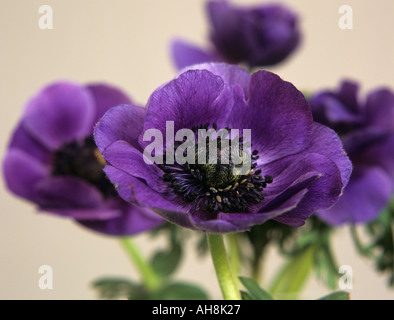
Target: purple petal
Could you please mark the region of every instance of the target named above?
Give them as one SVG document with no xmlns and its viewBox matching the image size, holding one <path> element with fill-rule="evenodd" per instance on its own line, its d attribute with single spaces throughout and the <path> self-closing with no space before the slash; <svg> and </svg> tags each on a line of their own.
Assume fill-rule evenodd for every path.
<svg viewBox="0 0 394 320">
<path fill-rule="evenodd" d="M 294 208 L 295 204 L 303 197 L 307 190 L 296 191 L 291 197 L 275 206 L 273 206 L 262 213 L 254 214 L 224 214 L 220 218 L 213 220 L 209 220 L 205 217 L 202 219 L 189 213 L 186 213 L 186 209 L 178 205 L 176 201 L 164 198 L 165 195 L 158 193 L 152 189 L 141 180 L 133 177 L 120 170 L 108 165 L 105 169 L 106 174 L 116 185 L 119 194 L 124 200 L 137 202 L 138 204 L 152 208 L 155 212 L 165 219 L 169 221 L 187 228 L 208 232 L 228 232 L 245 230 L 255 223 L 260 223 L 272 217 Z M 233 217 L 235 222 L 230 219 Z"/>
<path fill-rule="evenodd" d="M 166 121 L 174 121 L 174 128 L 175 132 L 185 128 L 190 129 L 194 126 L 199 126 L 206 123 L 212 123 L 216 122 L 219 128 L 224 128 L 227 124 L 227 117 L 231 111 L 233 101 L 231 92 L 229 87 L 224 84 L 223 80 L 219 77 L 206 70 L 189 70 L 180 75 L 179 77 L 156 90 L 151 96 L 148 102 L 147 109 L 147 114 L 144 126 L 144 131 L 154 128 L 160 130 L 165 137 L 166 129 Z M 141 146 L 146 146 L 150 142 L 143 142 L 141 136 L 140 141 Z"/>
<path fill-rule="evenodd" d="M 361 123 L 363 119 L 360 114 L 353 113 L 349 109 L 343 102 L 339 100 L 335 97 L 329 94 L 324 94 L 315 97 L 310 104 L 318 104 L 320 99 L 320 102 L 324 108 L 325 115 L 327 119 L 330 123 Z"/>
<path fill-rule="evenodd" d="M 319 217 L 324 221 L 332 225 L 340 225 L 346 223 L 363 223 L 368 222 L 376 218 L 389 202 L 392 194 L 392 181 L 382 169 L 375 167 L 373 168 L 359 168 L 354 171 L 349 183 L 345 189 L 343 195 L 335 205 L 331 209 L 318 212 Z"/>
<path fill-rule="evenodd" d="M 179 70 L 192 65 L 207 62 L 212 62 L 219 61 L 218 57 L 214 54 L 203 50 L 197 47 L 182 40 L 177 39 L 172 41 L 170 49 L 171 49 L 171 56 L 176 68 Z"/>
<path fill-rule="evenodd" d="M 36 202 L 39 196 L 35 188 L 35 185 L 48 174 L 48 169 L 40 161 L 21 150 L 13 148 L 8 151 L 5 157 L 3 164 L 3 172 L 7 188 L 19 196 Z"/>
<path fill-rule="evenodd" d="M 348 109 L 354 113 L 358 113 L 362 110 L 360 110 L 360 106 L 357 98 L 359 90 L 359 86 L 356 82 L 348 80 L 343 80 L 337 93 L 337 94 L 341 101 L 345 104 Z"/>
<path fill-rule="evenodd" d="M 221 77 L 226 84 L 233 87 L 239 85 L 243 90 L 245 99 L 247 99 L 249 95 L 249 88 L 250 84 L 251 76 L 246 70 L 238 66 L 229 64 L 221 63 L 204 63 L 202 64 L 194 65 L 186 69 L 189 70 L 200 70 L 204 69 L 209 71 L 214 74 Z"/>
<path fill-rule="evenodd" d="M 383 169 L 390 175 L 392 180 L 394 181 L 394 133 L 385 136 L 371 144 L 366 147 L 364 152 L 359 154 L 356 160 L 360 165 L 370 166 L 374 166 L 379 167 Z"/>
<path fill-rule="evenodd" d="M 76 209 L 87 209 L 98 208 L 102 206 L 103 200 L 101 193 L 92 185 L 80 179 L 68 176 L 51 176 L 41 180 L 36 185 L 36 189 L 42 199 L 40 204 L 43 210 L 50 211 L 53 209 Z"/>
<path fill-rule="evenodd" d="M 166 207 L 159 207 L 154 209 L 154 211 L 164 219 L 170 222 L 183 227 L 186 228 L 194 230 L 200 230 L 192 223 L 191 219 L 190 214 L 183 211 L 181 209 L 179 210 L 170 209 Z"/>
<path fill-rule="evenodd" d="M 145 181 L 131 175 L 108 164 L 104 169 L 104 170 L 108 178 L 115 184 L 117 192 L 121 198 L 128 202 L 135 202 L 141 206 L 146 206 L 153 205 L 152 201 L 155 201 L 157 197 L 158 199 L 163 197 L 162 196 L 146 184 Z M 167 205 L 171 206 L 168 201 L 163 199 Z M 149 194 L 149 196 L 145 198 L 145 194 Z M 138 188 L 135 187 L 137 184 Z"/>
<path fill-rule="evenodd" d="M 273 189 L 277 188 L 283 192 L 284 196 L 279 197 L 281 202 L 283 197 L 287 195 L 286 190 L 290 188 L 297 190 L 301 188 L 307 188 L 308 192 L 302 199 L 296 208 L 275 218 L 278 221 L 289 225 L 296 226 L 303 225 L 305 220 L 316 210 L 323 209 L 331 206 L 337 201 L 341 194 L 343 187 L 342 176 L 336 163 L 325 156 L 316 153 L 302 154 L 283 159 L 263 167 L 266 172 L 274 177 L 274 182 L 266 187 L 265 191 L 269 197 Z M 295 192 L 290 190 L 289 196 Z M 286 188 L 286 180 L 289 185 Z M 267 209 L 263 207 L 260 211 Z M 280 172 L 279 176 L 275 172 Z M 274 184 L 279 183 L 279 187 Z"/>
<path fill-rule="evenodd" d="M 24 127 L 28 132 L 49 149 L 53 150 L 58 148 L 63 144 L 86 136 L 92 134 L 93 129 L 92 124 L 95 112 L 95 106 L 91 95 L 86 89 L 76 84 L 65 82 L 61 82 L 49 86 L 44 89 L 28 103 L 25 114 Z"/>
<path fill-rule="evenodd" d="M 49 164 L 51 160 L 51 152 L 35 139 L 27 133 L 23 126 L 23 120 L 17 127 L 14 132 L 9 146 L 10 150 L 14 148 L 22 151 L 32 157 L 36 159 L 40 162 L 47 164 Z"/>
<path fill-rule="evenodd" d="M 355 130 L 341 137 L 344 147 L 347 153 L 353 162 L 357 163 L 360 156 L 364 152 L 374 145 L 378 145 L 382 142 L 388 137 L 388 131 L 377 128 L 364 128 L 359 130 Z"/>
<path fill-rule="evenodd" d="M 213 31 L 220 32 L 225 32 L 231 35 L 232 33 L 230 27 L 234 28 L 237 24 L 238 18 L 237 12 L 235 11 L 227 1 L 208 1 L 206 5 L 207 14 L 213 29 Z M 224 36 L 220 38 L 225 38 Z"/>
<path fill-rule="evenodd" d="M 117 189 L 120 195 L 125 199 L 131 201 L 135 201 L 140 204 L 149 207 L 166 220 L 184 227 L 205 232 L 219 233 L 228 232 L 233 232 L 246 230 L 255 223 L 261 223 L 277 215 L 289 210 L 293 209 L 305 194 L 307 190 L 302 190 L 277 206 L 269 211 L 263 213 L 253 214 L 220 214 L 218 219 L 212 220 L 201 219 L 188 213 L 173 201 L 170 201 L 162 197 L 163 195 L 156 192 L 150 188 L 140 180 L 127 175 L 122 171 L 107 165 L 106 170 L 107 176 L 117 185 Z"/>
<path fill-rule="evenodd" d="M 279 63 L 292 53 L 299 45 L 301 37 L 298 27 L 298 20 L 296 15 L 286 7 L 276 4 L 269 4 L 249 10 L 239 11 L 243 21 L 239 27 L 241 29 L 245 39 L 245 46 L 250 49 L 246 56 L 248 63 L 253 66 L 264 65 L 273 65 Z"/>
<path fill-rule="evenodd" d="M 106 175 L 115 186 L 116 189 L 120 197 L 124 200 L 128 202 L 134 202 L 136 201 L 131 184 L 133 181 L 132 176 L 122 171 L 115 168 L 110 165 L 106 165 L 103 171 L 107 174 Z"/>
<path fill-rule="evenodd" d="M 226 59 L 230 59 L 234 63 L 238 63 L 248 54 L 246 45 L 245 44 L 245 35 L 241 33 L 240 27 L 241 17 L 238 11 L 234 8 L 226 1 L 209 1 L 206 6 L 207 14 L 211 26 L 210 37 L 217 49 L 221 54 L 226 56 Z"/>
<path fill-rule="evenodd" d="M 251 129 L 253 147 L 259 151 L 260 158 L 259 160 L 261 164 L 268 163 L 285 156 L 299 152 L 307 147 L 310 142 L 310 135 L 312 130 L 313 124 L 311 112 L 309 106 L 302 93 L 295 88 L 291 83 L 284 81 L 278 76 L 272 73 L 265 71 L 260 71 L 253 74 L 250 86 L 250 97 L 247 105 L 242 105 L 242 100 L 237 100 L 237 104 L 234 109 L 230 122 L 233 128 L 244 129 Z"/>
<path fill-rule="evenodd" d="M 279 62 L 286 58 L 300 43 L 300 35 L 297 16 L 286 7 L 279 5 L 261 5 L 249 8 L 235 6 L 226 1 L 209 1 L 207 5 L 207 11 L 211 26 L 210 35 L 213 42 L 218 52 L 223 56 L 231 63 L 245 62 L 252 66 L 271 65 Z"/>
<path fill-rule="evenodd" d="M 150 187 L 159 192 L 162 192 L 166 187 L 162 179 L 163 172 L 154 164 L 150 165 L 143 160 L 143 154 L 138 150 L 132 147 L 131 145 L 124 141 L 119 140 L 110 145 L 104 152 L 103 155 L 108 164 L 126 173 L 131 176 L 144 180 Z"/>
<path fill-rule="evenodd" d="M 241 214 L 229 213 L 219 213 L 217 219 L 202 219 L 199 217 L 175 211 L 159 209 L 155 211 L 167 220 L 187 228 L 209 233 L 220 233 L 237 232 L 249 230 L 251 226 L 262 223 L 295 207 L 308 190 L 302 190 L 282 203 L 273 210 L 262 213 L 245 213 Z"/>
<path fill-rule="evenodd" d="M 394 125 L 394 93 L 387 89 L 379 89 L 369 93 L 366 104 L 366 117 L 368 122 L 368 126 L 375 127 L 380 129 L 384 129 L 388 130 L 393 131 Z"/>
<path fill-rule="evenodd" d="M 140 179 L 127 174 L 123 171 L 108 165 L 107 164 L 105 171 L 110 180 L 114 183 L 119 194 L 126 201 L 135 203 L 140 206 L 145 207 L 150 207 L 156 212 L 162 209 L 177 212 L 181 215 L 186 215 L 185 210 L 180 207 L 176 202 L 164 198 L 165 194 L 156 192 Z"/>
<path fill-rule="evenodd" d="M 202 220 L 197 222 L 195 221 L 190 221 L 191 225 L 192 226 L 186 226 L 186 225 L 183 227 L 189 228 L 193 230 L 197 230 L 202 232 L 211 233 L 221 233 L 238 232 L 242 231 L 249 230 L 249 226 L 245 226 L 245 224 L 240 225 L 236 225 L 231 222 L 225 220 L 219 219 L 215 219 L 217 220 Z"/>
<path fill-rule="evenodd" d="M 94 133 L 95 142 L 102 154 L 109 145 L 119 140 L 123 140 L 126 141 L 136 149 L 141 150 L 141 148 L 138 142 L 138 138 L 141 134 L 146 113 L 146 109 L 132 105 L 119 105 L 109 110 L 101 119 L 95 128 Z"/>
<path fill-rule="evenodd" d="M 218 217 L 219 221 L 225 221 L 231 223 L 234 229 L 229 229 L 224 232 L 236 232 L 241 231 L 248 230 L 254 225 L 263 223 L 268 220 L 284 214 L 285 213 L 297 207 L 300 202 L 308 191 L 305 189 L 303 189 L 293 195 L 293 196 L 282 202 L 276 207 L 266 211 L 262 213 L 238 214 L 232 214 L 220 213 Z M 198 225 L 206 227 L 207 225 L 211 227 L 208 232 L 223 232 L 219 228 L 214 229 L 214 221 L 201 221 Z"/>
<path fill-rule="evenodd" d="M 311 143 L 306 151 L 312 153 L 317 153 L 325 156 L 336 164 L 339 169 L 341 173 L 343 185 L 346 186 L 350 178 L 352 170 L 352 164 L 350 160 L 343 149 L 342 144 L 337 134 L 333 130 L 318 123 L 314 123 L 312 132 L 312 136 Z"/>
<path fill-rule="evenodd" d="M 120 216 L 121 212 L 117 209 L 113 208 L 106 208 L 102 206 L 90 209 L 66 208 L 53 208 L 55 207 L 42 208 L 42 210 L 47 211 L 52 214 L 55 214 L 60 216 L 69 218 L 78 219 L 82 221 L 87 220 L 95 220 L 99 223 L 104 220 L 105 222 L 109 219 L 113 219 Z"/>
<path fill-rule="evenodd" d="M 80 220 L 79 223 L 88 228 L 101 233 L 112 235 L 121 236 L 134 235 L 144 231 L 151 230 L 164 223 L 164 220 L 147 208 L 138 207 L 138 206 L 124 202 L 123 204 L 119 203 L 117 206 L 119 207 L 117 211 L 121 210 L 119 215 L 116 217 L 111 219 L 98 221 L 97 219 L 91 220 Z"/>
<path fill-rule="evenodd" d="M 357 96 L 359 88 L 358 84 L 350 81 L 343 81 L 337 91 L 327 91 L 329 90 L 322 91 L 316 94 L 310 99 L 310 103 L 313 114 L 315 120 L 323 124 L 331 126 L 334 129 L 345 130 L 349 127 L 359 126 L 365 121 L 363 111 L 358 103 Z"/>
<path fill-rule="evenodd" d="M 276 183 L 274 187 L 269 188 L 264 191 L 265 199 L 258 210 L 258 212 L 262 213 L 268 211 L 272 211 L 286 201 L 303 190 L 308 190 L 306 189 L 317 180 L 321 178 L 321 175 L 312 168 L 310 168 L 311 171 L 306 170 L 306 172 L 300 176 L 290 178 L 289 172 L 280 176 L 276 177 Z M 297 167 L 293 165 L 292 168 Z"/>
<path fill-rule="evenodd" d="M 132 102 L 128 96 L 118 88 L 109 85 L 103 84 L 91 84 L 86 87 L 92 95 L 95 102 L 96 108 L 96 114 L 91 125 L 94 126 L 104 114 L 106 112 L 111 108 L 123 104 L 132 104 Z"/>
</svg>

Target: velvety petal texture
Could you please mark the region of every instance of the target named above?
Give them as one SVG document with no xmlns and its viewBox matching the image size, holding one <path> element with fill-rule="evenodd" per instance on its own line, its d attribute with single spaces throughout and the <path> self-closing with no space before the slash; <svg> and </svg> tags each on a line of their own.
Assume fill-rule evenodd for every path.
<svg viewBox="0 0 394 320">
<path fill-rule="evenodd" d="M 306 148 L 309 143 L 313 122 L 309 106 L 301 92 L 294 87 L 291 83 L 284 81 L 278 76 L 272 73 L 265 71 L 260 71 L 255 73 L 251 77 L 249 99 L 243 103 L 240 100 L 235 107 L 230 121 L 233 127 L 241 129 L 251 129 L 253 134 L 252 141 L 254 148 L 260 152 L 260 163 L 268 163 L 284 156 L 296 153 Z M 264 140 L 259 138 L 264 136 Z"/>
<path fill-rule="evenodd" d="M 99 122 L 95 128 L 96 143 L 101 153 L 103 153 L 108 146 L 119 140 L 127 141 L 131 145 L 140 150 L 140 146 L 138 140 L 139 135 L 142 131 L 142 128 L 146 114 L 146 109 L 132 105 L 125 105 L 121 104 L 112 108 L 106 113 L 106 117 Z M 112 123 L 117 123 L 117 129 L 113 127 Z M 132 135 L 125 133 L 133 131 Z"/>
<path fill-rule="evenodd" d="M 226 84 L 232 87 L 239 86 L 242 90 L 242 97 L 246 99 L 249 95 L 251 76 L 246 70 L 237 66 L 229 64 L 223 63 L 202 63 L 186 67 L 180 72 L 182 73 L 188 70 L 200 70 L 202 69 L 207 70 L 212 73 L 219 76 Z"/>
<path fill-rule="evenodd" d="M 302 225 L 309 216 L 317 210 L 327 209 L 337 202 L 351 174 L 352 166 L 344 151 L 340 140 L 334 131 L 313 121 L 310 107 L 301 92 L 275 74 L 265 71 L 259 71 L 250 76 L 244 69 L 233 65 L 210 63 L 192 66 L 186 69 L 174 79 L 155 90 L 148 101 L 145 115 L 140 126 L 126 126 L 122 120 L 132 118 L 135 107 L 123 105 L 110 110 L 103 117 L 95 129 L 95 139 L 107 163 L 105 171 L 110 180 L 116 185 L 119 195 L 124 199 L 150 209 L 165 219 L 183 227 L 210 233 L 234 232 L 247 230 L 252 226 L 273 219 L 294 226 Z M 160 163 L 144 161 L 144 150 L 154 142 L 143 140 L 146 131 L 155 129 L 161 137 L 157 154 L 166 149 L 166 137 L 183 128 L 195 133 L 194 138 L 198 142 L 199 130 L 208 129 L 238 129 L 242 137 L 246 139 L 246 130 L 250 130 L 252 146 L 249 153 L 253 167 L 247 174 L 229 173 L 234 164 L 211 163 L 204 165 L 194 163 L 201 150 L 195 151 L 194 161 L 184 163 L 167 161 L 165 156 Z M 214 136 L 206 141 L 220 143 L 221 153 L 227 150 L 221 137 Z M 135 144 L 138 135 L 139 147 Z M 237 141 L 246 145 L 246 140 Z M 173 125 L 172 129 L 168 127 L 169 122 Z"/>
<path fill-rule="evenodd" d="M 387 88 L 380 88 L 373 90 L 366 95 L 365 102 L 358 98 L 359 86 L 355 81 L 345 80 L 339 86 L 338 90 L 325 90 L 317 92 L 310 98 L 311 109 L 315 120 L 330 127 L 338 133 L 342 141 L 344 148 L 352 162 L 354 169 L 347 186 L 342 197 L 332 208 L 319 211 L 318 215 L 326 222 L 333 225 L 340 225 L 346 223 L 364 223 L 375 219 L 388 203 L 394 191 L 393 187 L 394 175 L 394 93 Z"/>
<path fill-rule="evenodd" d="M 93 141 L 93 130 L 96 123 L 103 114 L 115 106 L 123 104 L 131 104 L 131 100 L 118 88 L 105 84 L 93 84 L 84 86 L 71 82 L 57 82 L 44 88 L 28 102 L 22 118 L 13 134 L 3 162 L 3 169 L 6 185 L 13 193 L 36 204 L 41 211 L 73 219 L 92 230 L 113 235 L 130 235 L 151 229 L 163 223 L 161 218 L 148 209 L 127 202 L 120 198 L 102 169 L 105 164 L 100 152 L 113 142 L 124 136 L 113 135 L 107 130 L 107 139 L 100 139 L 99 151 Z M 129 105 L 127 118 L 124 114 L 119 126 L 135 128 L 135 138 L 128 142 L 139 148 L 138 139 L 145 116 L 145 109 Z M 117 120 L 116 109 L 109 116 Z M 101 127 L 96 130 L 99 137 Z"/>
<path fill-rule="evenodd" d="M 179 70 L 189 65 L 209 62 L 245 63 L 250 67 L 274 65 L 280 63 L 295 51 L 301 40 L 298 17 L 293 11 L 284 5 L 274 4 L 264 4 L 255 6 L 235 5 L 225 0 L 211 0 L 206 3 L 206 11 L 210 29 L 209 38 L 214 49 L 201 49 L 184 41 L 178 40 L 173 41 L 171 48 L 171 54 L 175 65 Z"/>
</svg>

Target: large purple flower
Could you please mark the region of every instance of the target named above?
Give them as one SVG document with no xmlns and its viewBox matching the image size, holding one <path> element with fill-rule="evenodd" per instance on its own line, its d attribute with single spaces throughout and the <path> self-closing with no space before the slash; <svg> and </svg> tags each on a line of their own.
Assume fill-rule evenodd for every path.
<svg viewBox="0 0 394 320">
<path fill-rule="evenodd" d="M 160 87 L 151 95 L 146 108 L 146 113 L 131 105 L 120 105 L 107 112 L 95 128 L 95 140 L 107 163 L 105 170 L 108 176 L 118 187 L 118 192 L 122 198 L 151 208 L 162 217 L 184 227 L 212 233 L 232 232 L 246 230 L 269 219 L 274 219 L 292 226 L 300 226 L 316 210 L 330 207 L 337 201 L 351 173 L 351 164 L 344 152 L 339 138 L 333 130 L 313 122 L 309 105 L 300 91 L 273 73 L 260 71 L 251 75 L 243 69 L 233 65 L 219 64 L 203 64 L 186 71 L 170 82 Z M 217 133 L 222 128 L 243 130 L 250 129 L 252 148 L 250 148 L 251 170 L 244 172 L 235 170 L 239 164 L 234 162 L 210 162 L 204 163 L 199 161 L 182 163 L 176 159 L 171 163 L 171 156 L 160 165 L 144 160 L 144 155 L 152 141 L 146 138 L 146 133 L 155 130 L 168 137 L 182 129 L 192 129 L 192 140 L 197 138 L 199 130 L 210 129 Z M 195 148 L 191 159 L 199 159 L 200 154 L 209 154 L 208 146 L 216 144 L 218 153 L 223 156 L 229 149 L 224 141 L 225 136 L 214 135 L 207 138 L 206 149 Z M 247 159 L 246 142 L 239 138 L 239 145 L 243 145 L 241 159 Z M 153 154 L 159 158 L 162 153 L 158 148 Z"/>
<path fill-rule="evenodd" d="M 245 63 L 250 67 L 274 65 L 284 60 L 296 49 L 300 41 L 300 34 L 297 15 L 286 7 L 277 4 L 261 5 L 254 7 L 240 7 L 232 5 L 226 1 L 209 1 L 206 6 L 210 25 L 210 38 L 214 48 L 206 50 L 197 47 L 181 40 L 173 41 L 171 49 L 174 62 L 178 69 L 199 63 L 221 61 L 231 63 Z"/>
<path fill-rule="evenodd" d="M 313 114 L 315 120 L 334 129 L 340 136 L 346 151 L 353 164 L 354 169 L 349 182 L 340 200 L 329 210 L 323 210 L 319 212 L 319 216 L 328 223 L 335 225 L 346 223 L 358 223 L 370 221 L 377 217 L 383 208 L 388 204 L 393 193 L 394 181 L 394 93 L 386 88 L 377 89 L 369 93 L 365 101 L 359 103 L 358 96 L 359 85 L 351 81 L 343 81 L 338 90 L 327 90 L 319 92 L 311 97 L 310 102 Z"/>
<path fill-rule="evenodd" d="M 128 97 L 118 89 L 104 84 L 96 84 L 84 86 L 69 82 L 59 82 L 46 87 L 28 102 L 24 115 L 14 132 L 3 165 L 4 175 L 7 186 L 13 193 L 37 204 L 41 210 L 63 216 L 71 217 L 87 227 L 106 234 L 124 235 L 137 233 L 157 226 L 164 221 L 146 208 L 141 208 L 126 202 L 118 196 L 114 186 L 106 177 L 102 169 L 105 163 L 93 140 L 93 129 L 95 124 L 109 108 L 121 103 L 131 103 Z"/>
</svg>

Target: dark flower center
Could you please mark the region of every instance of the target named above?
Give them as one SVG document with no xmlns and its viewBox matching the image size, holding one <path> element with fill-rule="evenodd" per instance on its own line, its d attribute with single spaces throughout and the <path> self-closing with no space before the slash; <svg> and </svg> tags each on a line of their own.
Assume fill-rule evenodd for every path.
<svg viewBox="0 0 394 320">
<path fill-rule="evenodd" d="M 212 139 L 207 137 L 204 153 L 205 161 L 201 162 L 201 149 L 196 147 L 194 163 L 179 164 L 176 160 L 174 164 L 163 164 L 158 167 L 164 172 L 163 179 L 170 184 L 176 194 L 180 195 L 183 201 L 192 204 L 192 208 L 196 211 L 221 212 L 233 213 L 238 212 L 248 212 L 250 207 L 259 203 L 264 199 L 263 189 L 274 180 L 270 175 L 261 176 L 261 169 L 254 170 L 257 165 L 256 160 L 259 158 L 257 149 L 250 154 L 246 149 L 241 137 L 238 142 L 239 149 L 235 149 L 239 156 L 235 162 L 230 155 L 234 151 L 230 146 L 234 145 L 229 137 L 219 137 Z M 217 152 L 217 158 L 216 163 L 209 163 L 209 146 L 214 142 Z M 203 126 L 196 127 L 194 131 L 201 128 L 207 129 L 207 123 Z M 212 125 L 216 130 L 216 124 Z"/>
<path fill-rule="evenodd" d="M 72 176 L 80 178 L 92 184 L 100 190 L 106 198 L 115 195 L 116 195 L 116 190 L 104 173 L 103 169 L 105 165 L 105 161 L 98 149 L 94 141 L 92 135 L 80 141 L 74 141 L 64 145 L 53 154 L 53 164 L 52 175 L 57 176 Z"/>
</svg>

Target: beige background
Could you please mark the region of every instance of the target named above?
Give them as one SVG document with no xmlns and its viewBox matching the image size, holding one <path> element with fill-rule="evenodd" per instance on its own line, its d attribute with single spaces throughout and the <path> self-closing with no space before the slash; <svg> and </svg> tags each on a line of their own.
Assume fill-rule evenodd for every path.
<svg viewBox="0 0 394 320">
<path fill-rule="evenodd" d="M 10 134 L 22 113 L 26 100 L 43 86 L 55 80 L 70 79 L 83 83 L 105 81 L 122 87 L 136 102 L 144 104 L 153 90 L 174 75 L 168 52 L 168 41 L 176 35 L 205 45 L 207 30 L 202 0 L 40 0 L 0 0 L 0 157 L 3 158 Z M 96 295 L 89 285 L 92 280 L 104 275 L 125 276 L 137 280 L 137 276 L 116 239 L 99 235 L 82 228 L 68 220 L 37 213 L 34 206 L 10 194 L 5 188 L 1 176 L 0 191 L 0 299 L 95 299 Z M 394 62 L 394 22 L 392 18 L 394 4 L 392 0 L 371 1 L 367 0 L 300 0 L 287 2 L 301 15 L 304 39 L 302 48 L 282 66 L 271 69 L 301 89 L 314 90 L 323 87 L 334 87 L 342 77 L 357 78 L 363 85 L 364 91 L 379 85 L 387 85 L 393 88 Z M 359 257 L 354 250 L 345 227 L 337 231 L 334 244 L 339 264 L 347 264 L 353 267 L 354 284 L 351 294 L 354 299 L 394 299 L 394 291 L 386 288 L 386 278 L 377 275 L 370 263 Z M 210 291 L 213 298 L 220 298 L 220 294 L 209 259 L 197 260 L 191 244 L 178 275 L 179 279 L 198 282 Z M 54 290 L 40 290 L 38 286 L 38 267 L 44 264 L 52 265 L 54 272 Z M 38 7 L 47 3 L 53 7 L 54 30 L 40 30 L 38 26 Z M 354 17 L 354 30 L 340 30 L 338 26 L 339 7 L 344 4 L 352 5 Z M 302 298 L 312 299 L 328 292 L 319 282 L 312 279 Z M 161 241 L 152 241 L 145 235 L 136 236 L 136 241 L 147 256 Z M 281 261 L 272 251 L 266 262 L 266 278 L 273 274 Z M 233 1 L 244 4 L 259 1 Z"/>
</svg>

